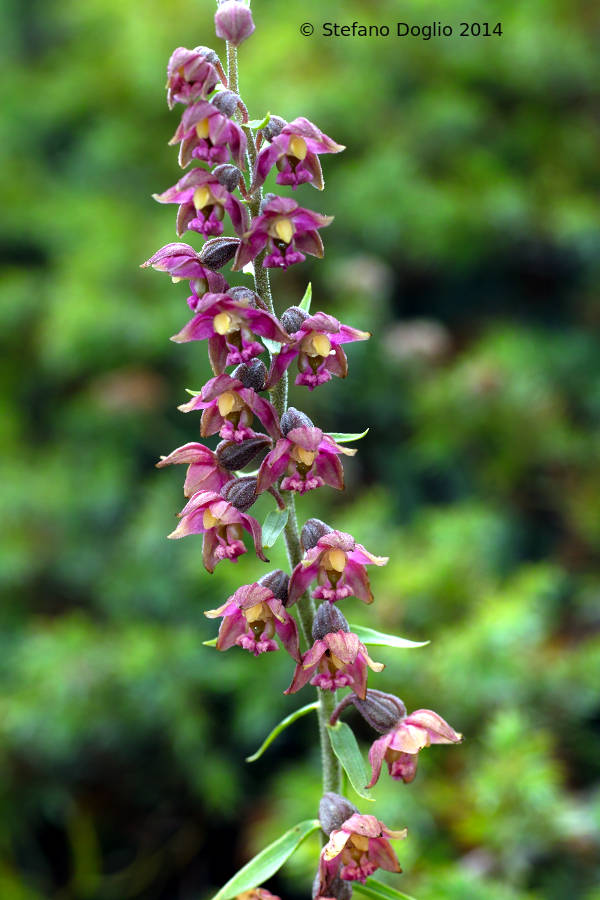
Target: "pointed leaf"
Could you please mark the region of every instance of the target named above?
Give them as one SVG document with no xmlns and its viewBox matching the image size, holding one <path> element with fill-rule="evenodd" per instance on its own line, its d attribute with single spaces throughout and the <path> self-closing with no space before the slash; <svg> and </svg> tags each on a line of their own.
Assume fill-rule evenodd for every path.
<svg viewBox="0 0 600 900">
<path fill-rule="evenodd" d="M 262 851 L 237 872 L 211 900 L 230 900 L 239 894 L 257 887 L 275 874 L 290 857 L 302 841 L 309 835 L 321 827 L 318 820 L 306 820 L 291 829 Z"/>
<path fill-rule="evenodd" d="M 253 762 L 260 758 L 264 752 L 280 733 L 287 727 L 301 717 L 313 710 L 317 710 L 320 702 L 316 701 L 297 710 L 286 717 L 271 731 L 257 751 L 253 754 L 246 758 L 246 762 Z"/>
<path fill-rule="evenodd" d="M 333 751 L 340 762 L 357 794 L 365 799 L 373 800 L 369 790 L 364 787 L 370 779 L 361 753 L 352 730 L 346 723 L 338 721 L 334 726 L 327 726 L 329 736 Z"/>
<path fill-rule="evenodd" d="M 274 341 L 265 337 L 261 336 L 262 343 L 264 344 L 272 356 L 276 355 L 280 351 L 281 347 L 281 342 Z"/>
<path fill-rule="evenodd" d="M 365 437 L 369 431 L 369 427 L 361 433 L 328 433 L 328 436 L 332 438 L 336 443 L 348 443 L 359 440 Z"/>
<path fill-rule="evenodd" d="M 431 641 L 416 642 L 394 635 L 383 633 L 364 626 L 350 624 L 350 630 L 358 636 L 361 641 L 365 644 L 380 646 L 387 646 L 406 649 L 422 647 L 428 645 Z"/>
<path fill-rule="evenodd" d="M 358 882 L 353 882 L 353 887 L 355 890 L 371 900 L 414 900 L 414 898 L 387 885 L 372 878 L 367 878 L 365 885 Z"/>
<path fill-rule="evenodd" d="M 189 389 L 188 390 L 186 387 L 185 392 L 191 395 L 192 396 L 199 396 L 201 393 L 201 391 L 196 391 Z"/>
<path fill-rule="evenodd" d="M 215 647 L 217 643 L 218 638 L 215 638 L 202 642 L 204 646 Z"/>
<path fill-rule="evenodd" d="M 262 538 L 264 547 L 269 548 L 273 546 L 286 525 L 289 514 L 289 508 L 282 510 L 271 510 L 266 517 L 262 529 Z"/>
<path fill-rule="evenodd" d="M 261 129 L 265 127 L 268 123 L 271 116 L 270 112 L 268 112 L 263 119 L 253 119 L 244 124 L 254 129 Z"/>
<path fill-rule="evenodd" d="M 309 281 L 303 297 L 299 305 L 302 310 L 308 313 L 310 312 L 310 309 L 312 297 L 312 285 Z"/>
</svg>

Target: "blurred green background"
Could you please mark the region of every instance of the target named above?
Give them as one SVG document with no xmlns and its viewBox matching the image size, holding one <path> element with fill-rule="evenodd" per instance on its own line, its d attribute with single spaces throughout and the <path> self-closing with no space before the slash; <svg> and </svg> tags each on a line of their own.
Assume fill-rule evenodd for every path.
<svg viewBox="0 0 600 900">
<path fill-rule="evenodd" d="M 372 577 L 376 603 L 368 611 L 352 598 L 343 609 L 350 619 L 432 643 L 419 651 L 380 650 L 372 655 L 388 665 L 375 686 L 401 694 L 410 709 L 431 706 L 467 736 L 463 746 L 424 751 L 414 784 L 378 783 L 376 813 L 393 827 L 409 826 L 409 838 L 397 848 L 406 873 L 395 883 L 420 900 L 596 900 L 599 820 L 600 544 L 599 60 L 597 3 L 580 0 L 345 2 L 254 0 L 256 35 L 241 49 L 241 87 L 251 114 L 306 115 L 349 150 L 324 160 L 327 191 L 299 190 L 300 203 L 337 217 L 325 233 L 326 257 L 274 275 L 279 312 L 299 299 L 312 279 L 315 305 L 375 334 L 369 344 L 349 347 L 350 376 L 311 393 L 294 387 L 291 398 L 327 430 L 371 430 L 347 469 L 345 496 L 326 489 L 300 501 L 300 516 L 319 515 L 392 560 Z M 236 649 L 222 656 L 201 644 L 216 632 L 202 614 L 265 570 L 251 555 L 209 577 L 201 567 L 200 540 L 166 541 L 181 501 L 182 468 L 156 472 L 158 456 L 197 436 L 198 416 L 176 412 L 186 387 L 199 388 L 208 375 L 204 346 L 168 342 L 186 320 L 185 287 L 137 266 L 174 235 L 174 211 L 150 200 L 180 177 L 174 149 L 166 146 L 179 116 L 164 103 L 165 65 L 174 46 L 216 43 L 209 0 L 3 0 L 2 157 L 2 491 L 0 707 L 0 897 L 4 900 L 206 900 L 252 853 L 299 820 L 313 817 L 320 794 L 315 724 L 303 718 L 251 767 L 243 761 L 281 717 L 313 696 L 283 697 L 291 666 L 282 652 L 255 659 Z M 357 20 L 366 24 L 502 22 L 503 37 L 431 39 L 303 38 L 299 24 Z M 307 896 L 319 848 L 309 841 L 269 887 L 289 900 Z M 366 746 L 372 733 L 350 716 Z M 281 547 L 271 561 L 285 565 Z"/>
</svg>

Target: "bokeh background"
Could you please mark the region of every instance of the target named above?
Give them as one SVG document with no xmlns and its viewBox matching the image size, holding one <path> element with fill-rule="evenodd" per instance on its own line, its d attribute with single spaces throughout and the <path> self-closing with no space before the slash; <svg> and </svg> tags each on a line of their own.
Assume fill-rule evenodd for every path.
<svg viewBox="0 0 600 900">
<path fill-rule="evenodd" d="M 382 649 L 372 655 L 388 665 L 376 686 L 401 694 L 410 709 L 432 706 L 467 736 L 463 746 L 425 751 L 416 781 L 408 786 L 383 779 L 375 790 L 378 817 L 411 832 L 399 850 L 405 871 L 397 886 L 421 900 L 598 900 L 600 638 L 598 549 L 600 540 L 599 64 L 597 5 L 585 0 L 533 0 L 365 2 L 255 0 L 256 35 L 241 50 L 241 86 L 251 114 L 307 115 L 349 150 L 325 161 L 326 192 L 300 189 L 300 202 L 337 217 L 325 234 L 326 257 L 275 275 L 278 310 L 298 302 L 309 279 L 319 307 L 375 334 L 369 344 L 349 347 L 350 377 L 314 392 L 293 388 L 292 399 L 327 430 L 370 431 L 347 470 L 345 495 L 326 489 L 300 502 L 302 518 L 318 514 L 392 560 L 372 577 L 377 602 L 368 611 L 347 600 L 348 618 L 432 644 L 413 651 Z M 201 644 L 216 632 L 202 613 L 263 570 L 251 555 L 209 577 L 201 567 L 200 540 L 166 541 L 181 503 L 182 469 L 155 471 L 158 456 L 197 436 L 198 417 L 176 412 L 186 387 L 199 388 L 208 375 L 204 346 L 168 342 L 186 319 L 185 287 L 137 266 L 174 235 L 174 210 L 149 198 L 179 178 L 175 151 L 166 145 L 178 118 L 164 104 L 165 61 L 177 45 L 214 44 L 211 0 L 2 0 L 2 161 L 2 492 L 0 706 L 0 897 L 4 900 L 205 900 L 253 853 L 301 819 L 313 817 L 319 797 L 319 762 L 314 723 L 303 718 L 251 767 L 243 762 L 277 721 L 311 696 L 283 697 L 291 666 L 282 652 L 254 659 L 238 650 L 222 656 Z M 301 22 L 367 23 L 502 22 L 503 36 L 434 40 L 301 37 Z M 269 887 L 289 900 L 307 896 L 319 844 L 310 839 Z M 366 746 L 372 734 L 350 716 Z"/>
</svg>

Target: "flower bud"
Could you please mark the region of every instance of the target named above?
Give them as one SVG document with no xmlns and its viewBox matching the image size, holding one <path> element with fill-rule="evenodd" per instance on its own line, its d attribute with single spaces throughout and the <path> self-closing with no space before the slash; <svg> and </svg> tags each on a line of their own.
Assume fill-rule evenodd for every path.
<svg viewBox="0 0 600 900">
<path fill-rule="evenodd" d="M 312 632 L 313 641 L 321 640 L 328 634 L 341 631 L 348 633 L 350 632 L 349 624 L 344 616 L 333 603 L 323 602 L 318 608 L 313 621 Z"/>
<path fill-rule="evenodd" d="M 267 306 L 260 296 L 249 288 L 244 286 L 235 286 L 228 289 L 227 292 L 228 296 L 238 302 L 250 307 L 267 310 Z"/>
<path fill-rule="evenodd" d="M 287 121 L 279 116 L 271 115 L 268 122 L 261 130 L 262 133 L 265 139 L 270 142 L 281 133 L 282 129 L 287 125 Z"/>
<path fill-rule="evenodd" d="M 348 698 L 371 727 L 380 733 L 385 734 L 396 726 L 400 721 L 406 717 L 406 708 L 402 700 L 394 695 L 385 693 L 377 690 L 368 689 L 364 701 L 354 694 Z"/>
<path fill-rule="evenodd" d="M 217 166 L 213 169 L 213 175 L 216 177 L 220 184 L 224 186 L 229 193 L 233 193 L 238 186 L 241 178 L 241 173 L 240 169 L 233 165 L 224 163 Z"/>
<path fill-rule="evenodd" d="M 300 329 L 304 321 L 308 318 L 308 314 L 298 306 L 293 306 L 284 311 L 281 317 L 281 323 L 285 329 L 289 334 L 293 334 Z"/>
<path fill-rule="evenodd" d="M 318 540 L 326 534 L 331 532 L 333 529 L 321 520 L 314 518 L 310 518 L 304 525 L 301 532 L 301 543 L 302 547 L 305 552 L 313 548 L 317 544 Z"/>
<path fill-rule="evenodd" d="M 227 41 L 237 47 L 253 34 L 255 27 L 251 12 L 247 5 L 239 0 L 221 0 L 215 16 L 215 26 L 217 37 Z"/>
<path fill-rule="evenodd" d="M 229 471 L 236 471 L 242 469 L 255 458 L 260 451 L 267 448 L 272 441 L 265 435 L 251 438 L 240 443 L 232 441 L 222 441 L 216 448 L 216 454 L 219 465 Z"/>
<path fill-rule="evenodd" d="M 296 428 L 306 427 L 313 428 L 314 426 L 313 422 L 307 415 L 293 407 L 289 407 L 285 413 L 281 417 L 280 425 L 283 435 L 286 436 L 292 430 Z"/>
<path fill-rule="evenodd" d="M 335 900 L 351 900 L 353 888 L 351 882 L 341 879 L 338 874 L 332 875 L 327 873 L 323 877 L 320 871 L 317 871 L 313 884 L 312 891 L 312 896 L 313 900 L 318 900 L 318 898 L 335 898 Z"/>
<path fill-rule="evenodd" d="M 285 605 L 287 604 L 288 596 L 289 575 L 281 570 L 277 569 L 259 579 L 259 584 L 271 590 L 274 596 L 280 600 Z"/>
<path fill-rule="evenodd" d="M 232 117 L 236 110 L 240 101 L 239 95 L 232 91 L 228 90 L 224 90 L 216 93 L 211 102 L 214 107 L 221 113 L 228 118 Z"/>
<path fill-rule="evenodd" d="M 220 61 L 219 57 L 215 50 L 209 47 L 205 46 L 198 46 L 193 49 L 193 53 L 196 53 L 203 56 L 207 61 L 213 65 L 219 65 Z"/>
<path fill-rule="evenodd" d="M 206 241 L 199 253 L 199 259 L 202 264 L 212 270 L 217 270 L 221 268 L 235 256 L 238 247 L 241 242 L 240 239 L 228 236 L 218 237 Z"/>
<path fill-rule="evenodd" d="M 322 830 L 328 837 L 332 831 L 340 828 L 342 824 L 354 814 L 358 813 L 358 809 L 343 796 L 333 792 L 326 792 L 321 799 L 319 807 L 319 819 Z"/>
<path fill-rule="evenodd" d="M 221 496 L 237 509 L 242 512 L 246 512 L 251 507 L 257 498 L 256 491 L 257 477 L 245 476 L 229 482 L 221 488 Z"/>
<path fill-rule="evenodd" d="M 265 386 L 267 375 L 266 365 L 260 359 L 254 358 L 248 363 L 241 363 L 231 372 L 231 377 L 240 380 L 245 388 L 250 388 L 258 392 L 263 390 Z"/>
</svg>

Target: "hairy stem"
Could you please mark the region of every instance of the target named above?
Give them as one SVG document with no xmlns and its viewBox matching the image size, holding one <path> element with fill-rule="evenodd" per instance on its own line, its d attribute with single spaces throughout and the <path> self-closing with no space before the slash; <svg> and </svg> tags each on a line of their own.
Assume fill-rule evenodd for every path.
<svg viewBox="0 0 600 900">
<path fill-rule="evenodd" d="M 341 767 L 331 747 L 327 730 L 327 723 L 337 704 L 337 693 L 317 689 L 319 700 L 318 718 L 322 765 L 323 791 L 341 791 Z M 295 507 L 295 500 L 293 492 L 283 492 L 289 513 L 284 533 L 288 558 L 292 569 L 301 561 L 303 554 L 301 546 Z M 254 280 L 256 292 L 266 304 L 271 313 L 275 314 L 268 269 L 262 265 L 267 251 L 266 247 L 254 260 Z M 307 590 L 297 603 L 301 631 L 308 647 L 312 645 L 312 625 L 315 613 L 314 601 Z M 239 95 L 237 48 L 227 43 L 228 88 Z M 287 371 L 272 391 L 273 403 L 280 417 L 287 410 L 288 378 Z M 257 155 L 256 145 L 252 128 L 241 123 L 248 140 L 248 171 L 252 173 Z M 248 199 L 248 208 L 253 217 L 259 215 L 263 189 L 258 188 Z"/>
</svg>

